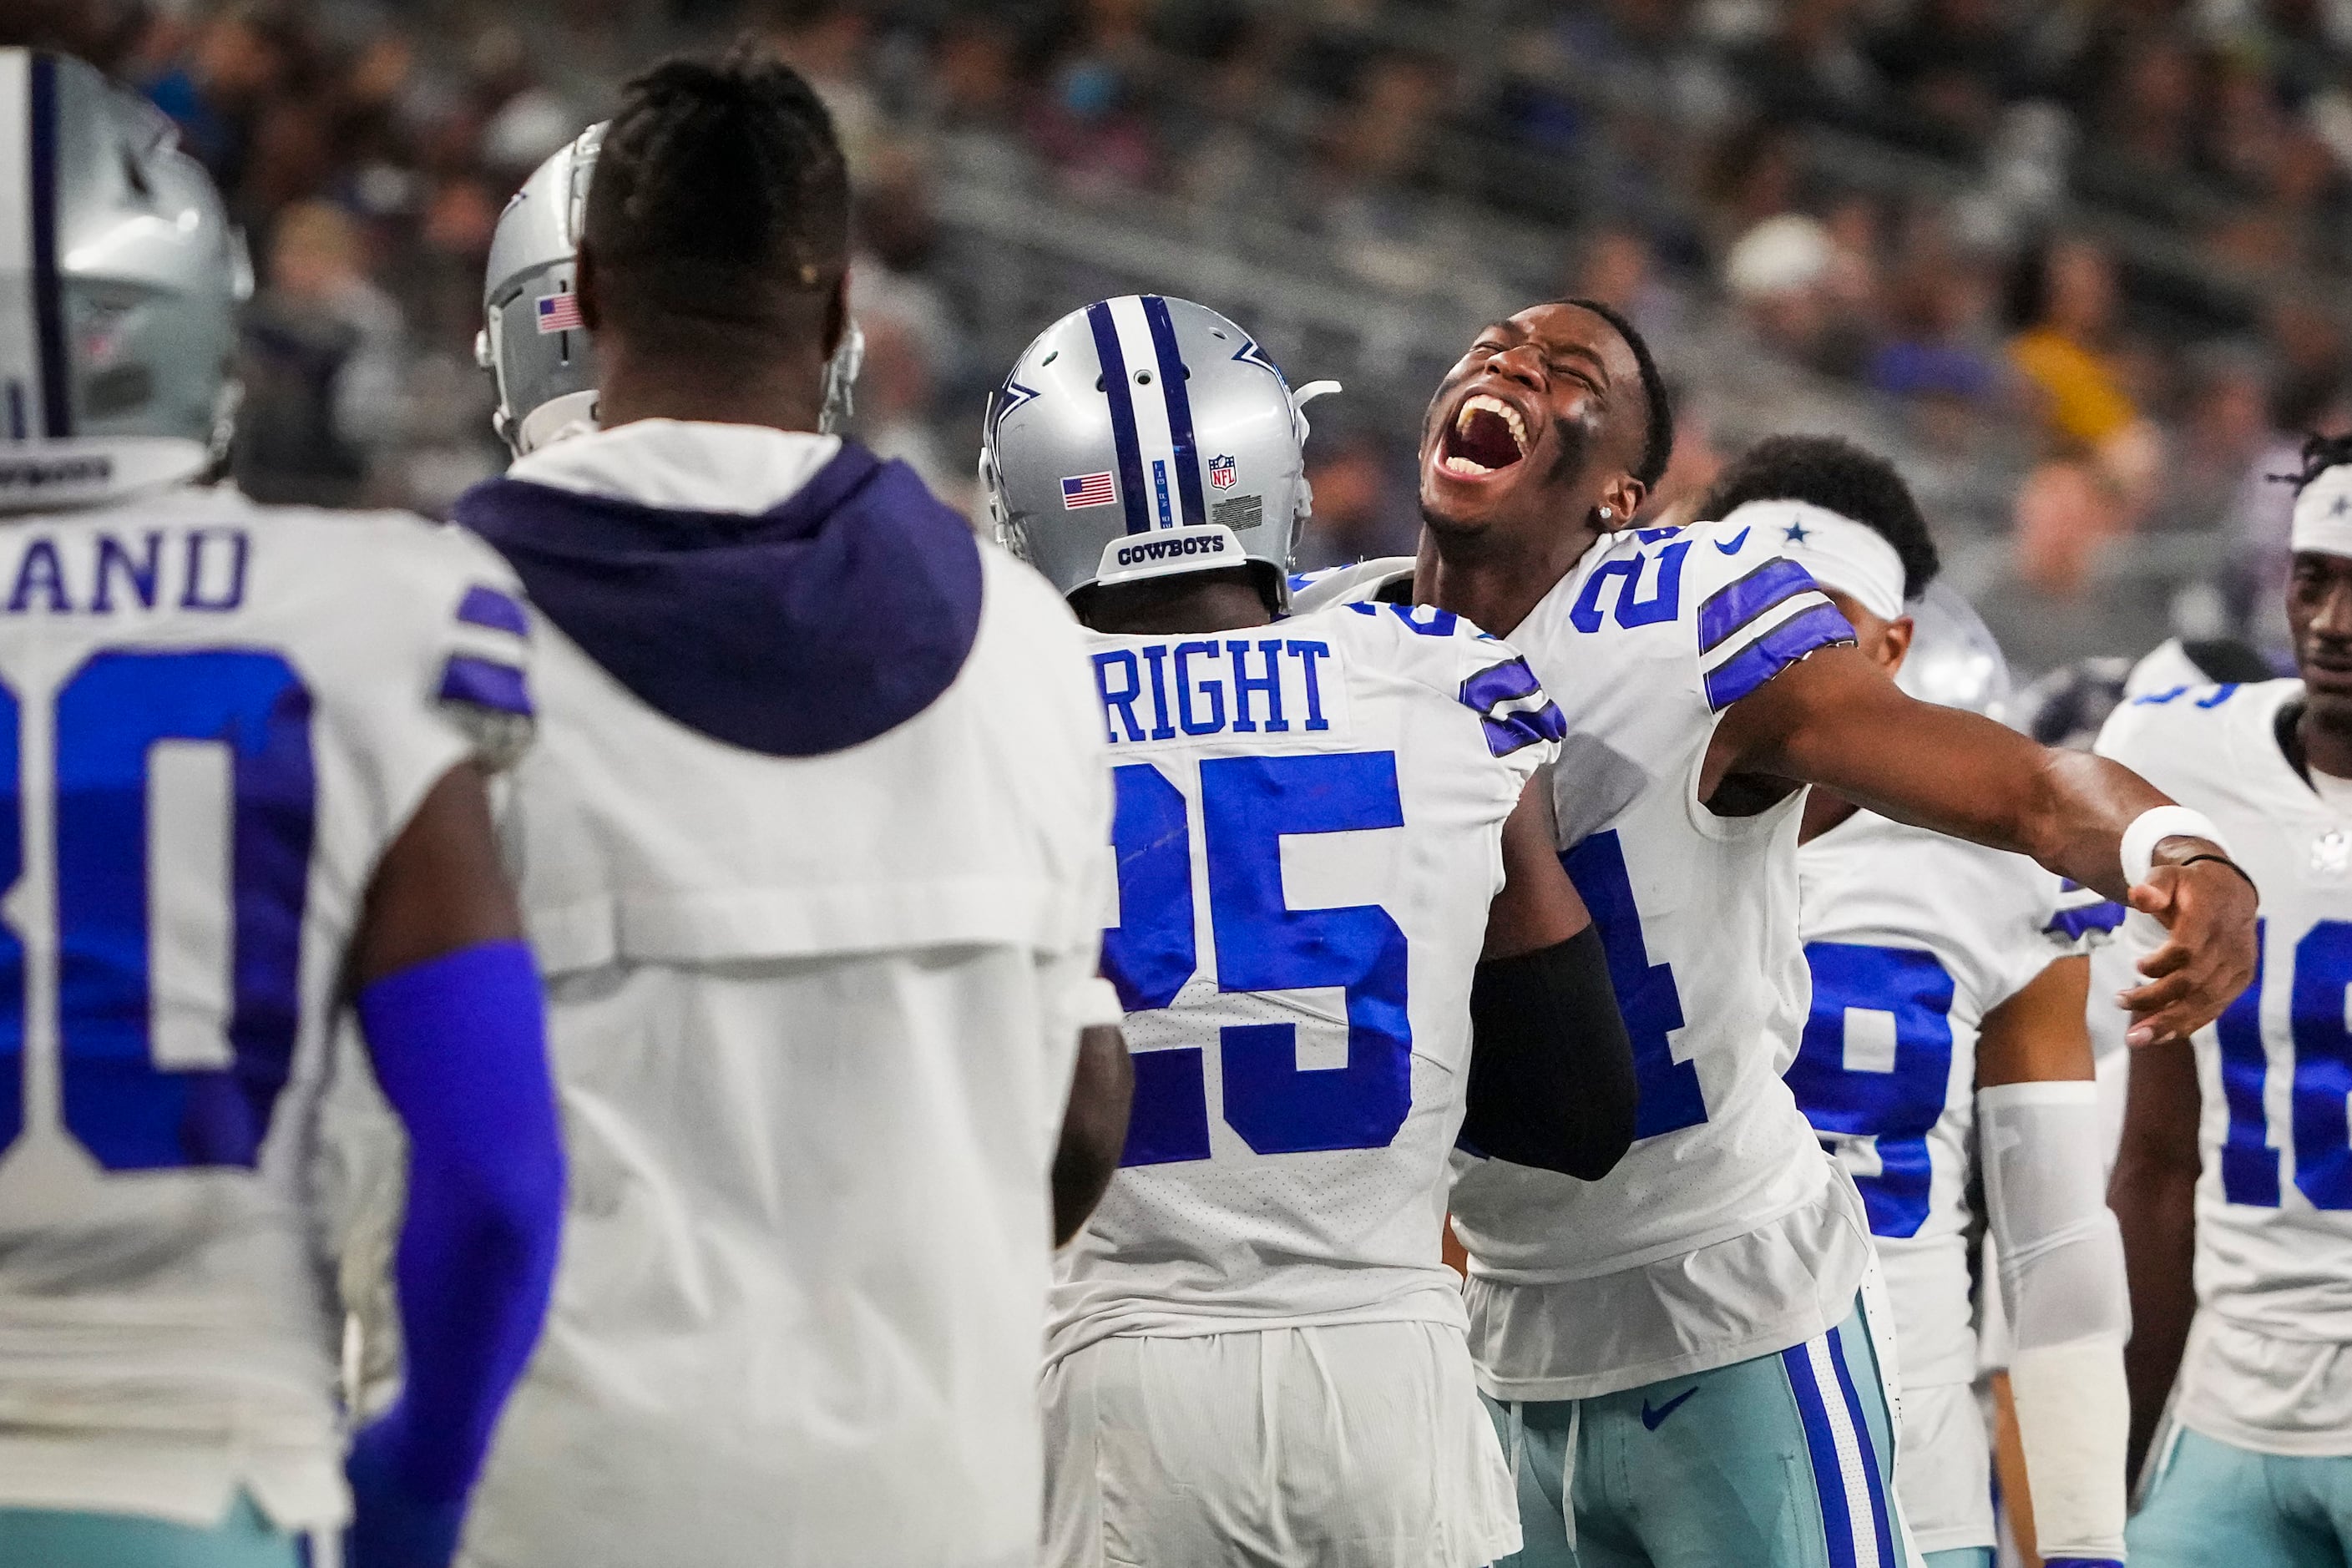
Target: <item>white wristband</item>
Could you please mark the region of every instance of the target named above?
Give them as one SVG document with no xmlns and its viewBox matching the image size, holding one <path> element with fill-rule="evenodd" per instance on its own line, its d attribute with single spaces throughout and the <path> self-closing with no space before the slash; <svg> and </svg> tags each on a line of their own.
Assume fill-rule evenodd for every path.
<svg viewBox="0 0 2352 1568">
<path fill-rule="evenodd" d="M 2156 847 L 2164 839 L 2175 837 L 2199 837 L 2221 844 L 2218 827 L 2201 813 L 2176 805 L 2168 805 L 2147 810 L 2129 824 L 2121 837 L 2121 863 L 2127 883 L 2137 886 L 2146 881 L 2151 872 Z"/>
</svg>

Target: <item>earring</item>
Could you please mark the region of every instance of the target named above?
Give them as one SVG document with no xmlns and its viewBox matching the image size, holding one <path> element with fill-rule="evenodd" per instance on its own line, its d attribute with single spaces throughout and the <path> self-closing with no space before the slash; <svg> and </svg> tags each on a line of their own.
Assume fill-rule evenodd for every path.
<svg viewBox="0 0 2352 1568">
<path fill-rule="evenodd" d="M 1599 509 L 1600 519 L 1604 521 L 1610 521 L 1613 515 L 1612 510 L 1607 506 L 1603 506 Z"/>
</svg>

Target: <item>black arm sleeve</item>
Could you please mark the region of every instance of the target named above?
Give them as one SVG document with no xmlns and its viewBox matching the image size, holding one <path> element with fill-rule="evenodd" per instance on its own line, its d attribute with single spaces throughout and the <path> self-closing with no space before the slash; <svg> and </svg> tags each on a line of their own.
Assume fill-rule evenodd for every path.
<svg viewBox="0 0 2352 1568">
<path fill-rule="evenodd" d="M 1608 1173 L 1633 1140 L 1637 1093 L 1630 1042 L 1609 981 L 1603 948 L 1596 930 L 1590 927 L 1566 942 L 1528 954 L 1478 963 L 1471 994 L 1473 1045 L 1461 1147 L 1476 1153 L 1593 1181 Z"/>
</svg>

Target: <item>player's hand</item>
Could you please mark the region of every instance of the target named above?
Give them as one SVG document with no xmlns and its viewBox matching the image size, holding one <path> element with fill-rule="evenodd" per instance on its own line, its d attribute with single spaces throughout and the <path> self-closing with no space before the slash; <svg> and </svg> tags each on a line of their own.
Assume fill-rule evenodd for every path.
<svg viewBox="0 0 2352 1568">
<path fill-rule="evenodd" d="M 345 1552 L 346 1568 L 446 1568 L 456 1556 L 466 1511 L 466 1498 L 438 1501 L 418 1497 L 403 1477 L 398 1456 L 411 1439 L 398 1405 L 355 1436 L 346 1467 L 355 1508 Z"/>
<path fill-rule="evenodd" d="M 2129 908 L 2154 916 L 2168 930 L 2169 941 L 2137 965 L 2148 983 L 2120 994 L 2117 1001 L 2134 1016 L 2125 1039 L 2135 1047 L 2189 1037 L 2218 1016 L 2252 980 L 2257 963 L 2256 891 L 2245 877 L 2231 866 L 2209 859 L 2187 866 L 2158 864 L 2145 881 L 2128 889 Z"/>
</svg>

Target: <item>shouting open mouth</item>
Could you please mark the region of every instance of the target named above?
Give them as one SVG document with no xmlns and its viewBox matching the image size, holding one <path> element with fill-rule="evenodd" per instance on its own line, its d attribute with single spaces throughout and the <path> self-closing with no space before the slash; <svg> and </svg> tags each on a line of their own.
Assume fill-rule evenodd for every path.
<svg viewBox="0 0 2352 1568">
<path fill-rule="evenodd" d="M 1464 400 L 1444 434 L 1439 465 L 1447 474 L 1465 479 L 1480 479 L 1518 463 L 1526 455 L 1530 444 L 1525 419 L 1518 410 L 1492 395 L 1478 393 Z"/>
</svg>

